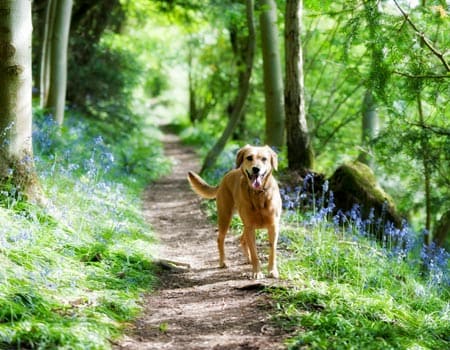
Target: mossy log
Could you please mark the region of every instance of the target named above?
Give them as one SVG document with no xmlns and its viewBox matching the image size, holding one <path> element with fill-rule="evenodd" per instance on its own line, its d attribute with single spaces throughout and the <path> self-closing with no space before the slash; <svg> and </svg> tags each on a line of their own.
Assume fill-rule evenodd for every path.
<svg viewBox="0 0 450 350">
<path fill-rule="evenodd" d="M 334 198 L 336 209 L 345 212 L 351 210 L 355 204 L 359 205 L 361 213 L 362 219 L 368 219 L 372 209 L 375 220 L 381 219 L 378 232 L 375 232 L 377 239 L 383 239 L 383 230 L 386 224 L 390 221 L 396 228 L 400 228 L 402 224 L 402 219 L 396 209 L 392 199 L 378 184 L 374 174 L 368 166 L 360 162 L 356 161 L 340 165 L 329 179 L 329 188 L 334 194 Z"/>
</svg>

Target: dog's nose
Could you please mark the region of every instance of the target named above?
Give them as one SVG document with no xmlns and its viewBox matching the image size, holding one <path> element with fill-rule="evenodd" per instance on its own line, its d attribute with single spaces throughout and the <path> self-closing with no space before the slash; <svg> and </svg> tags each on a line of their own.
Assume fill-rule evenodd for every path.
<svg viewBox="0 0 450 350">
<path fill-rule="evenodd" d="M 258 174 L 260 170 L 258 167 L 254 167 L 252 168 L 253 174 Z"/>
</svg>

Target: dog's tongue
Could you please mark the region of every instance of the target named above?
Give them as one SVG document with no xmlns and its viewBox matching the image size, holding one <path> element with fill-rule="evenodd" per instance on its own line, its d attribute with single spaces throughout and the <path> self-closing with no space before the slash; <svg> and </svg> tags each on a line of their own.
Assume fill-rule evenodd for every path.
<svg viewBox="0 0 450 350">
<path fill-rule="evenodd" d="M 252 175 L 251 180 L 251 181 L 253 188 L 258 189 L 260 188 L 262 184 L 261 181 L 261 177 L 257 175 Z"/>
</svg>

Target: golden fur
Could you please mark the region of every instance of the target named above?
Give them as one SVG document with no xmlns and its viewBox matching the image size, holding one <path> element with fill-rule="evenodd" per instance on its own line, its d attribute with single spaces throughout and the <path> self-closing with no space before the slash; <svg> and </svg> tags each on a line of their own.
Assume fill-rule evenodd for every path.
<svg viewBox="0 0 450 350">
<path fill-rule="evenodd" d="M 270 248 L 268 270 L 270 277 L 278 278 L 276 255 L 276 248 L 278 239 L 281 210 L 281 199 L 278 186 L 272 174 L 272 170 L 277 170 L 277 154 L 268 146 L 258 147 L 247 145 L 238 151 L 236 158 L 236 169 L 232 170 L 225 175 L 218 186 L 211 186 L 193 172 L 188 172 L 188 179 L 193 190 L 203 198 L 216 199 L 218 215 L 218 235 L 219 267 L 226 267 L 224 247 L 224 240 L 234 212 L 237 210 L 244 226 L 240 242 L 248 262 L 252 264 L 252 278 L 263 278 L 256 248 L 255 230 L 263 228 L 268 230 Z"/>
</svg>

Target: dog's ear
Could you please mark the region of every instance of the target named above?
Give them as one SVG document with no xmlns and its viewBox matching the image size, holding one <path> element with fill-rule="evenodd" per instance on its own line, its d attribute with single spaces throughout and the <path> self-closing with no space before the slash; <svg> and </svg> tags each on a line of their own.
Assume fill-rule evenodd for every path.
<svg viewBox="0 0 450 350">
<path fill-rule="evenodd" d="M 271 165 L 272 167 L 275 171 L 278 170 L 278 158 L 277 154 L 273 149 L 266 145 L 266 147 L 269 151 L 271 155 Z"/>
<path fill-rule="evenodd" d="M 247 144 L 247 145 L 241 148 L 238 152 L 236 156 L 236 168 L 239 168 L 243 162 L 245 153 L 250 146 L 250 145 Z"/>
</svg>

